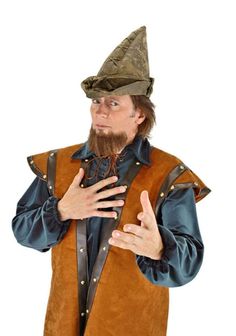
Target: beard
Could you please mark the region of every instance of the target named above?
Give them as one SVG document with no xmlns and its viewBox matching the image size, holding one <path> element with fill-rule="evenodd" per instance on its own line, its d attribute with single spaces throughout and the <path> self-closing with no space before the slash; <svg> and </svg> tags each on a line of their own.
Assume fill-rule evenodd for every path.
<svg viewBox="0 0 236 336">
<path fill-rule="evenodd" d="M 98 132 L 95 131 L 91 125 L 89 136 L 88 139 L 88 143 L 89 149 L 95 153 L 98 157 L 104 156 L 105 157 L 112 156 L 118 153 L 126 146 L 128 138 L 126 133 L 125 132 L 121 132 L 116 134 L 111 131 L 110 132 L 106 134 L 103 130 L 98 130 Z"/>
</svg>

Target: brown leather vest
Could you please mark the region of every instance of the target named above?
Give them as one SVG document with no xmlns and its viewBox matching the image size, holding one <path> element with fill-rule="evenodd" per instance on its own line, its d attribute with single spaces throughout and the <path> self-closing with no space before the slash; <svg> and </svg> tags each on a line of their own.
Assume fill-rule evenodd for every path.
<svg viewBox="0 0 236 336">
<path fill-rule="evenodd" d="M 108 245 L 108 241 L 114 229 L 122 230 L 124 224 L 129 223 L 140 224 L 136 217 L 138 212 L 142 211 L 140 200 L 140 194 L 142 190 L 148 190 L 152 205 L 156 212 L 168 193 L 175 188 L 194 188 L 196 201 L 204 197 L 209 191 L 201 180 L 177 158 L 152 146 L 151 155 L 151 166 L 145 166 L 139 162 L 135 162 L 122 183 L 116 185 L 124 184 L 128 186 L 125 196 L 125 207 L 116 209 L 118 216 L 117 220 L 111 219 L 102 231 L 100 248 L 93 271 L 90 283 L 88 283 L 88 261 L 86 249 L 86 220 L 72 220 L 68 231 L 60 243 L 51 249 L 52 257 L 52 276 L 50 293 L 45 321 L 44 336 L 77 336 L 81 335 L 82 320 L 87 321 L 84 336 L 165 336 L 167 327 L 169 297 L 168 288 L 152 284 L 142 273 L 136 263 L 136 258 L 133 252 Z M 61 198 L 68 188 L 81 165 L 87 164 L 78 160 L 74 160 L 70 157 L 82 145 L 77 145 L 28 157 L 28 161 L 33 171 L 41 178 L 47 181 L 49 190 L 57 197 Z"/>
</svg>

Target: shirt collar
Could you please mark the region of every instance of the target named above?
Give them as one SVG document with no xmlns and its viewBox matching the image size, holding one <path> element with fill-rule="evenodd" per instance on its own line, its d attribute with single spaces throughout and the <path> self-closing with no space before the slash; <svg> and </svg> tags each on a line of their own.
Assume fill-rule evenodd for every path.
<svg viewBox="0 0 236 336">
<path fill-rule="evenodd" d="M 136 157 L 138 161 L 139 161 L 147 165 L 151 165 L 150 158 L 150 151 L 151 147 L 149 142 L 148 139 L 143 139 L 141 136 L 137 135 L 134 139 L 132 143 L 128 144 L 122 151 L 121 153 L 123 153 L 126 151 L 132 151 Z M 94 158 L 95 154 L 95 153 L 90 150 L 88 146 L 88 141 L 86 141 L 79 150 L 78 150 L 71 155 L 72 159 L 87 159 L 93 156 Z"/>
</svg>

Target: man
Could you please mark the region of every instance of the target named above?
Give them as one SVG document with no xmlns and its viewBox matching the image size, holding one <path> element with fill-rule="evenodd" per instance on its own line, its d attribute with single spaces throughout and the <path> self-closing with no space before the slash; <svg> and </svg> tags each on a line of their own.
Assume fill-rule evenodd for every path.
<svg viewBox="0 0 236 336">
<path fill-rule="evenodd" d="M 166 336 L 168 312 L 168 288 L 183 285 L 192 280 L 200 269 L 203 256 L 203 245 L 198 225 L 195 203 L 204 197 L 210 191 L 198 177 L 177 158 L 150 145 L 148 137 L 155 122 L 154 106 L 149 98 L 152 91 L 153 79 L 149 77 L 149 72 L 145 26 L 135 31 L 114 50 L 104 63 L 96 76 L 89 77 L 81 83 L 87 97 L 92 98 L 91 109 L 92 123 L 88 140 L 84 144 L 76 145 L 28 157 L 30 166 L 37 176 L 18 204 L 17 213 L 13 221 L 13 230 L 17 241 L 23 245 L 42 251 L 52 250 L 52 280 L 44 331 L 44 336 L 109 336 L 130 336 L 134 335 L 153 336 Z"/>
</svg>

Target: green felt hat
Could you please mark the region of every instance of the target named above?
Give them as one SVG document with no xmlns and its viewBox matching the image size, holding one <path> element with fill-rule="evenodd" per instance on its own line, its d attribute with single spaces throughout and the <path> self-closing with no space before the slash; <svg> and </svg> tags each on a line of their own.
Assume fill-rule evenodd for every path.
<svg viewBox="0 0 236 336">
<path fill-rule="evenodd" d="M 101 68 L 96 76 L 91 76 L 85 79 L 81 84 L 82 87 L 85 92 L 87 97 L 92 98 L 97 98 L 109 95 L 144 95 L 148 97 L 151 96 L 154 79 L 149 77 L 149 68 L 146 35 L 146 27 L 143 26 L 133 32 L 117 46 L 104 62 Z"/>
</svg>

